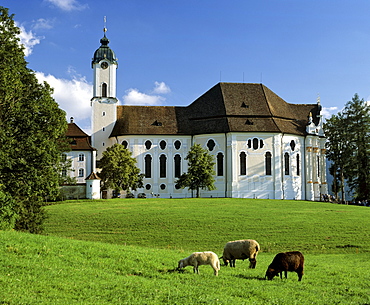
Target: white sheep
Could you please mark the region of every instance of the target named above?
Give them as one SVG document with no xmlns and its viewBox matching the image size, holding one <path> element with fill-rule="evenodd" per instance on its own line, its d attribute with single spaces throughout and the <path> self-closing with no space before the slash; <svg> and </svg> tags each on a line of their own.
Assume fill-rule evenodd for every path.
<svg viewBox="0 0 370 305">
<path fill-rule="evenodd" d="M 178 268 L 184 268 L 187 266 L 193 266 L 194 273 L 198 273 L 199 274 L 198 266 L 203 265 L 211 265 L 214 270 L 214 275 L 218 276 L 218 270 L 220 270 L 220 262 L 218 257 L 214 252 L 208 251 L 204 251 L 206 252 L 195 252 L 193 253 L 189 256 L 185 258 L 180 260 L 178 263 Z"/>
<path fill-rule="evenodd" d="M 222 258 L 226 267 L 229 261 L 230 263 L 230 267 L 235 267 L 235 259 L 249 259 L 250 263 L 249 268 L 255 268 L 256 264 L 256 259 L 259 249 L 260 251 L 260 246 L 257 241 L 249 239 L 244 240 L 240 240 L 232 241 L 226 243 L 224 249 Z"/>
</svg>

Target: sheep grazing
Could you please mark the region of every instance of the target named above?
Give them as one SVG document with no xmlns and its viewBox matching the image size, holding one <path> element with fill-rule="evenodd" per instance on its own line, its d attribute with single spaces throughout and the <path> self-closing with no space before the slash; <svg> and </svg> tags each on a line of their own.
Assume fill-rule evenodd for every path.
<svg viewBox="0 0 370 305">
<path fill-rule="evenodd" d="M 178 262 L 178 267 L 179 269 L 184 268 L 187 266 L 193 266 L 194 273 L 200 274 L 199 273 L 199 269 L 197 268 L 201 265 L 211 265 L 214 270 L 214 275 L 218 276 L 218 272 L 220 269 L 220 264 L 218 256 L 213 252 L 209 251 L 204 251 L 206 252 L 195 252 L 186 258 L 182 259 Z"/>
<path fill-rule="evenodd" d="M 230 261 L 230 267 L 235 267 L 235 259 L 249 259 L 250 263 L 249 268 L 256 268 L 256 259 L 259 249 L 260 251 L 260 246 L 257 241 L 249 239 L 239 240 L 229 242 L 225 245 L 222 258 L 226 267 Z"/>
<path fill-rule="evenodd" d="M 266 272 L 265 279 L 267 276 L 268 280 L 272 280 L 276 275 L 277 277 L 279 273 L 282 280 L 282 273 L 284 270 L 285 276 L 287 279 L 287 272 L 290 271 L 298 273 L 298 281 L 301 281 L 303 275 L 304 263 L 304 257 L 302 253 L 298 251 L 294 251 L 292 252 L 278 253 L 274 258 L 272 262 L 269 266 Z"/>
</svg>

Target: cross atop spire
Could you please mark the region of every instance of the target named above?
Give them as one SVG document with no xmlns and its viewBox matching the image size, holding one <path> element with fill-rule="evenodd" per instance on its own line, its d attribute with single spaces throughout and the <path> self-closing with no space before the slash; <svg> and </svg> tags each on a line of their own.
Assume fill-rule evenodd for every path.
<svg viewBox="0 0 370 305">
<path fill-rule="evenodd" d="M 103 28 L 104 35 L 107 31 L 106 22 L 106 16 L 104 16 L 104 30 Z"/>
</svg>

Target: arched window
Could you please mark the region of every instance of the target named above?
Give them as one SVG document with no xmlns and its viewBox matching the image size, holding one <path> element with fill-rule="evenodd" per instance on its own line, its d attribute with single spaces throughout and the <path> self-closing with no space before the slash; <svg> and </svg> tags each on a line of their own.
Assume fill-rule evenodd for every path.
<svg viewBox="0 0 370 305">
<path fill-rule="evenodd" d="M 102 97 L 107 97 L 107 85 L 108 84 L 104 83 L 102 85 Z"/>
<path fill-rule="evenodd" d="M 266 152 L 265 157 L 265 173 L 266 175 L 270 175 L 272 174 L 271 165 L 271 160 L 272 156 L 270 152 Z"/>
<path fill-rule="evenodd" d="M 145 178 L 151 178 L 151 173 L 152 161 L 152 157 L 150 155 L 146 155 L 144 159 L 145 163 Z"/>
<path fill-rule="evenodd" d="M 296 157 L 297 167 L 297 174 L 299 177 L 300 173 L 300 156 L 298 153 Z"/>
<path fill-rule="evenodd" d="M 284 169 L 285 175 L 289 175 L 289 155 L 290 154 L 286 153 L 284 155 Z"/>
<path fill-rule="evenodd" d="M 145 146 L 148 151 L 151 147 L 152 145 L 152 142 L 149 140 L 148 139 L 145 143 Z"/>
<path fill-rule="evenodd" d="M 78 159 L 80 161 L 84 161 L 84 154 L 82 153 L 80 153 Z"/>
<path fill-rule="evenodd" d="M 295 147 L 296 145 L 294 140 L 291 140 L 290 145 L 292 151 L 296 150 L 295 149 Z"/>
<path fill-rule="evenodd" d="M 320 177 L 320 156 L 317 156 L 317 176 Z"/>
<path fill-rule="evenodd" d="M 166 141 L 162 140 L 160 143 L 160 147 L 163 151 L 165 149 L 167 144 L 166 145 Z"/>
<path fill-rule="evenodd" d="M 177 139 L 174 143 L 175 149 L 178 150 L 179 150 L 181 146 L 181 142 L 178 140 Z"/>
<path fill-rule="evenodd" d="M 217 176 L 223 176 L 223 163 L 224 157 L 222 153 L 220 151 L 217 155 Z"/>
<path fill-rule="evenodd" d="M 259 145 L 259 142 L 257 138 L 253 138 L 253 149 L 256 149 L 254 150 L 258 149 Z"/>
<path fill-rule="evenodd" d="M 215 143 L 213 139 L 211 139 L 207 142 L 207 146 L 209 150 L 209 151 L 213 151 L 214 148 L 216 144 Z"/>
<path fill-rule="evenodd" d="M 84 169 L 82 168 L 81 167 L 78 171 L 78 177 L 84 177 Z"/>
<path fill-rule="evenodd" d="M 128 145 L 128 142 L 126 140 L 122 141 L 122 143 L 123 147 L 127 149 Z"/>
<path fill-rule="evenodd" d="M 175 175 L 176 178 L 179 178 L 181 175 L 181 156 L 178 154 L 176 154 L 174 158 Z"/>
<path fill-rule="evenodd" d="M 163 154 L 162 154 L 159 159 L 160 161 L 160 178 L 166 178 L 166 167 L 167 157 Z"/>
<path fill-rule="evenodd" d="M 246 175 L 246 154 L 245 152 L 241 152 L 240 155 L 240 175 Z"/>
</svg>

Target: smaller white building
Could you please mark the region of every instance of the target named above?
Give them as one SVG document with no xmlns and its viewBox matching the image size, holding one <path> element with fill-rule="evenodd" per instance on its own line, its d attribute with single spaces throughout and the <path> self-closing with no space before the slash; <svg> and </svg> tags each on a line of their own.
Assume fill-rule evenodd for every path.
<svg viewBox="0 0 370 305">
<path fill-rule="evenodd" d="M 85 198 L 94 199 L 100 199 L 100 179 L 95 175 L 96 149 L 91 146 L 91 138 L 74 123 L 73 119 L 72 117 L 70 123 L 68 123 L 68 127 L 66 135 L 70 142 L 70 151 L 65 153 L 65 158 L 71 161 L 71 165 L 70 169 L 63 172 L 62 175 L 68 176 L 76 181 L 72 184 L 62 185 L 62 196 L 67 199 Z"/>
</svg>

